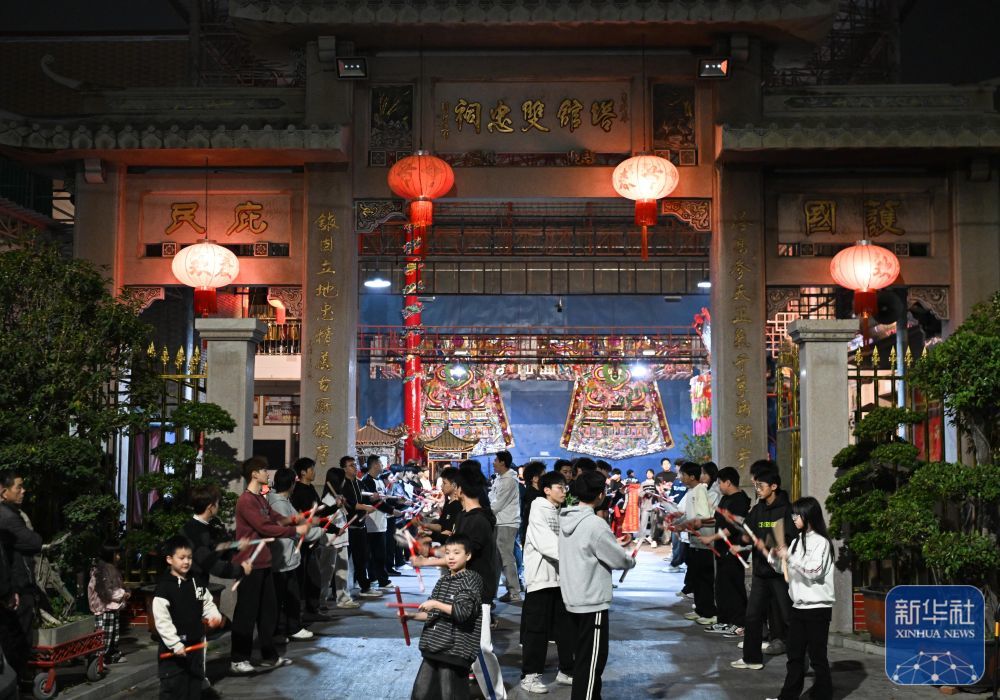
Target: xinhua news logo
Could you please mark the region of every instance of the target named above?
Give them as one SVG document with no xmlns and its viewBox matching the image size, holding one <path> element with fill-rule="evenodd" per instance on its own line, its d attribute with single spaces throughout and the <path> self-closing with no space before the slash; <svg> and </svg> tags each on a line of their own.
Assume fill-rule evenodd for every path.
<svg viewBox="0 0 1000 700">
<path fill-rule="evenodd" d="M 886 675 L 898 685 L 971 685 L 977 683 L 985 672 L 985 603 L 982 593 L 974 586 L 897 586 L 890 591 L 886 600 Z"/>
</svg>

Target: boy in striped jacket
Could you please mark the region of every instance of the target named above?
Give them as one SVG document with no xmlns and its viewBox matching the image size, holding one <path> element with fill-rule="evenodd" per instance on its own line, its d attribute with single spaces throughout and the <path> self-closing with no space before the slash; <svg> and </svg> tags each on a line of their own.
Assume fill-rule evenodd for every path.
<svg viewBox="0 0 1000 700">
<path fill-rule="evenodd" d="M 423 659 L 412 689 L 411 700 L 422 700 L 426 698 L 447 698 L 451 700 L 465 700 L 470 697 L 468 677 L 469 669 L 479 653 L 482 621 L 482 580 L 478 574 L 465 568 L 472 556 L 470 538 L 460 534 L 454 534 L 447 539 L 443 548 L 448 573 L 438 580 L 429 599 L 421 604 L 418 612 L 409 616 L 425 622 L 419 645 Z"/>
</svg>

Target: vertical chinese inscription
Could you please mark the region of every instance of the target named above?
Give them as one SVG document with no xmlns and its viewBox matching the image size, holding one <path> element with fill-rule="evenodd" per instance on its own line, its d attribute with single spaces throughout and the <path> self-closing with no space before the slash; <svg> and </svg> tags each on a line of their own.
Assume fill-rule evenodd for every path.
<svg viewBox="0 0 1000 700">
<path fill-rule="evenodd" d="M 747 364 L 750 356 L 741 350 L 751 349 L 747 336 L 748 330 L 753 332 L 750 311 L 756 295 L 753 285 L 747 285 L 743 279 L 752 280 L 754 260 L 750 255 L 747 243 L 747 232 L 750 227 L 745 211 L 739 211 L 734 227 L 736 234 L 732 242 L 732 261 L 727 273 L 735 284 L 728 300 L 732 305 L 733 312 L 731 322 L 733 326 L 732 345 L 735 372 L 734 389 L 735 400 L 732 421 L 731 435 L 737 446 L 736 460 L 741 471 L 746 471 L 752 456 L 751 446 L 753 440 L 752 407 L 748 397 L 748 387 Z"/>
<path fill-rule="evenodd" d="M 329 210 L 319 214 L 312 223 L 321 234 L 317 250 L 318 271 L 317 276 L 320 281 L 312 292 L 317 301 L 315 315 L 311 320 L 314 326 L 310 348 L 310 359 L 316 374 L 316 386 L 318 395 L 315 401 L 312 434 L 316 441 L 316 461 L 319 466 L 326 468 L 330 451 L 330 442 L 333 438 L 329 418 L 332 408 L 330 393 L 333 369 L 330 359 L 329 345 L 332 339 L 332 323 L 335 319 L 332 305 L 325 300 L 335 298 L 340 294 L 335 278 L 332 256 L 335 248 L 333 234 L 340 229 L 335 213 Z"/>
</svg>

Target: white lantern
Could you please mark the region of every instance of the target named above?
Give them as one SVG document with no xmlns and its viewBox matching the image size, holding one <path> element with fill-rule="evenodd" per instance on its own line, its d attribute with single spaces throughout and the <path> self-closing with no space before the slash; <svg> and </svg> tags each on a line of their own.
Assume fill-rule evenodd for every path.
<svg viewBox="0 0 1000 700">
<path fill-rule="evenodd" d="M 642 259 L 648 258 L 647 235 L 647 227 L 656 224 L 657 218 L 656 201 L 669 195 L 676 187 L 679 181 L 679 175 L 676 168 L 670 161 L 655 155 L 643 154 L 631 157 L 619 164 L 613 172 L 612 183 L 614 189 L 619 195 L 635 201 L 635 223 L 642 227 Z"/>
<path fill-rule="evenodd" d="M 195 314 L 205 315 L 217 312 L 216 289 L 233 283 L 239 273 L 239 260 L 231 251 L 210 241 L 205 240 L 181 249 L 173 259 L 171 267 L 174 276 L 182 283 L 195 289 Z"/>
</svg>

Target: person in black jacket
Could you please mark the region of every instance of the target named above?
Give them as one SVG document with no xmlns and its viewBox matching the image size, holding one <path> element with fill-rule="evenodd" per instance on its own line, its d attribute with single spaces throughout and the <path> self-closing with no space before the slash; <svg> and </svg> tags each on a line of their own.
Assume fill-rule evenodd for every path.
<svg viewBox="0 0 1000 700">
<path fill-rule="evenodd" d="M 0 473 L 0 537 L 7 560 L 14 597 L 14 607 L 4 609 L 0 615 L 0 643 L 9 662 L 21 675 L 26 671 L 31 649 L 31 634 L 35 610 L 36 583 L 34 573 L 35 565 L 34 556 L 42 551 L 42 537 L 33 530 L 21 508 L 25 494 L 24 482 L 22 476 L 8 469 Z"/>
<path fill-rule="evenodd" d="M 210 576 L 226 579 L 236 579 L 251 572 L 247 561 L 241 565 L 233 564 L 229 559 L 236 549 L 217 551 L 216 547 L 220 544 L 230 541 L 230 536 L 217 516 L 221 495 L 219 487 L 215 485 L 197 485 L 192 488 L 189 500 L 195 515 L 185 523 L 182 529 L 183 534 L 191 541 L 193 558 L 190 573 L 198 585 L 204 588 L 208 587 Z"/>
<path fill-rule="evenodd" d="M 771 623 L 770 635 L 771 645 L 777 640 L 783 641 L 791 613 L 791 604 L 785 579 L 768 563 L 766 551 L 776 546 L 788 546 L 796 530 L 791 520 L 791 506 L 785 492 L 780 490 L 780 477 L 776 471 L 765 470 L 756 476 L 755 485 L 759 498 L 758 502 L 749 512 L 746 521 L 757 538 L 753 553 L 753 575 L 747 607 L 743 652 L 742 658 L 730 663 L 733 668 L 757 670 L 763 668 L 762 645 L 763 624 L 768 615 L 769 606 L 775 604 L 779 613 L 780 625 Z M 775 528 L 779 521 L 784 531 L 782 542 L 777 542 Z M 751 541 L 745 534 L 744 541 Z"/>
<path fill-rule="evenodd" d="M 737 558 L 743 556 L 737 551 L 730 551 L 726 538 L 736 548 L 742 541 L 743 530 L 738 526 L 733 524 L 717 510 L 715 519 L 717 533 L 708 537 L 699 537 L 706 544 L 712 542 L 717 553 L 715 577 L 715 594 L 718 622 L 707 628 L 707 632 L 741 636 L 745 624 L 747 599 L 745 585 L 745 568 Z M 717 479 L 722 495 L 718 508 L 738 518 L 746 518 L 750 507 L 750 498 L 739 488 L 739 473 L 735 468 L 727 467 L 718 471 Z"/>
<path fill-rule="evenodd" d="M 360 589 L 359 596 L 365 598 L 376 598 L 382 596 L 382 592 L 371 587 L 372 582 L 368 576 L 368 560 L 369 556 L 367 530 L 365 523 L 366 515 L 375 510 L 368 497 L 363 496 L 362 489 L 357 479 L 357 464 L 353 457 L 345 456 L 339 461 L 345 477 L 342 489 L 342 494 L 347 520 L 357 517 L 348 529 L 350 555 L 354 565 L 354 578 Z"/>
<path fill-rule="evenodd" d="M 158 647 L 159 654 L 158 671 L 161 700 L 197 700 L 201 697 L 205 652 L 204 647 L 193 649 L 205 641 L 203 618 L 214 628 L 223 622 L 207 588 L 197 584 L 189 574 L 192 564 L 192 544 L 182 535 L 177 535 L 166 542 L 163 548 L 168 569 L 157 585 L 152 605 L 155 628 L 160 639 Z"/>
<path fill-rule="evenodd" d="M 320 617 L 327 609 L 321 598 L 321 591 L 323 587 L 324 575 L 328 577 L 332 574 L 332 552 L 324 545 L 325 537 L 317 542 L 304 542 L 301 548 L 301 564 L 296 570 L 297 581 L 301 600 L 304 601 L 306 613 L 314 617 Z M 301 457 L 291 466 L 297 479 L 289 496 L 290 503 L 298 513 L 307 513 L 315 507 L 314 523 L 318 524 L 318 518 L 328 515 L 335 509 L 326 508 L 320 501 L 320 497 L 313 484 L 315 477 L 315 461 L 307 457 Z"/>
</svg>

